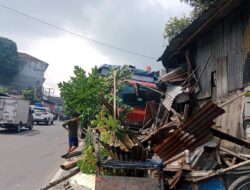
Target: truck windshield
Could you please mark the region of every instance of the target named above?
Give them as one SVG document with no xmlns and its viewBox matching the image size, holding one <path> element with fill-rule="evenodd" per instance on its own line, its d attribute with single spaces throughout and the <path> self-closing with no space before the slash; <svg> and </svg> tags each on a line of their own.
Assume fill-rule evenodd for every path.
<svg viewBox="0 0 250 190">
<path fill-rule="evenodd" d="M 160 97 L 158 93 L 155 92 L 144 87 L 138 87 L 138 93 L 136 93 L 136 91 L 134 87 L 130 85 L 125 85 L 119 94 L 119 96 L 121 99 L 123 104 L 129 105 L 131 106 L 138 105 L 144 106 L 147 101 L 151 101 L 154 100 L 155 102 L 159 102 Z"/>
</svg>

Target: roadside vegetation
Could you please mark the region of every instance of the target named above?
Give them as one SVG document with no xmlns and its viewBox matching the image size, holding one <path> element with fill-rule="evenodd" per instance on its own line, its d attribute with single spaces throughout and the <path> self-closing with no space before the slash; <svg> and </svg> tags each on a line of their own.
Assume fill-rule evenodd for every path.
<svg viewBox="0 0 250 190">
<path fill-rule="evenodd" d="M 10 83 L 11 82 L 13 77 L 18 73 L 19 69 L 18 57 L 17 50 L 17 46 L 15 42 L 6 38 L 0 37 L 0 82 L 6 83 Z"/>
<path fill-rule="evenodd" d="M 115 95 L 124 84 L 124 80 L 128 79 L 131 73 L 127 65 L 112 71 L 104 77 L 99 74 L 97 67 L 93 68 L 91 72 L 87 74 L 82 68 L 75 66 L 74 71 L 74 76 L 71 77 L 69 81 L 60 83 L 59 86 L 62 98 L 64 99 L 66 111 L 71 114 L 76 111 L 81 114 L 81 131 L 86 134 L 85 140 L 85 144 L 83 148 L 82 159 L 77 163 L 82 172 L 90 174 L 96 172 L 96 163 L 94 155 L 94 146 L 92 138 L 92 130 L 97 128 L 100 133 L 99 139 L 102 142 L 100 148 L 100 157 L 108 157 L 109 153 L 104 148 L 105 144 L 109 144 L 115 136 L 116 138 L 124 139 L 125 129 L 120 120 L 114 118 L 112 109 L 113 107 L 114 98 L 116 98 L 117 105 L 121 102 L 118 97 L 114 96 L 114 77 L 113 72 L 116 72 L 115 78 L 117 89 Z M 118 118 L 124 117 L 125 113 L 129 108 L 123 105 L 123 114 L 118 115 Z"/>
</svg>

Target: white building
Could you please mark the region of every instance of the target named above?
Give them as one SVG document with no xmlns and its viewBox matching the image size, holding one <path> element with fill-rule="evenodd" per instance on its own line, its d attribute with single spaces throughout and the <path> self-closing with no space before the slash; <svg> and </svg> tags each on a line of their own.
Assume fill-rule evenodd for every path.
<svg viewBox="0 0 250 190">
<path fill-rule="evenodd" d="M 18 53 L 20 68 L 20 70 L 18 74 L 14 77 L 13 81 L 13 85 L 17 87 L 18 88 L 33 88 L 36 90 L 37 94 L 41 94 L 42 92 L 42 87 L 45 80 L 44 75 L 45 72 L 49 64 L 36 58 L 32 56 L 25 53 Z"/>
</svg>

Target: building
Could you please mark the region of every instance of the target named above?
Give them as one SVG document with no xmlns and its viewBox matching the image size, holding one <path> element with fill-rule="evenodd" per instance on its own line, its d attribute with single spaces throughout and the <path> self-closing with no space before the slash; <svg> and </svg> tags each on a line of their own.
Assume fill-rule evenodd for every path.
<svg viewBox="0 0 250 190">
<path fill-rule="evenodd" d="M 135 68 L 137 67 L 130 65 L 127 67 L 130 69 L 131 73 L 131 79 L 133 80 L 147 82 L 152 82 L 152 83 L 157 81 L 159 74 L 159 72 L 153 71 L 151 71 L 151 67 L 149 66 L 147 66 L 145 70 Z M 98 67 L 98 72 L 103 76 L 107 76 L 112 69 L 122 68 L 121 67 L 121 66 L 116 65 L 112 65 L 104 64 Z"/>
<path fill-rule="evenodd" d="M 53 113 L 59 113 L 63 111 L 63 99 L 61 97 L 51 96 L 43 95 L 42 100 L 42 105 L 46 107 L 49 107 Z"/>
<path fill-rule="evenodd" d="M 216 122 L 216 128 L 240 138 L 250 137 L 248 133 L 249 129 L 248 121 L 250 117 L 250 100 L 243 95 L 249 88 L 250 74 L 250 1 L 246 0 L 220 0 L 212 6 L 195 20 L 182 32 L 173 39 L 165 50 L 163 54 L 159 59 L 168 72 L 179 67 L 187 67 L 187 56 L 189 59 L 193 68 L 200 68 L 196 71 L 199 81 L 198 105 L 200 106 L 210 100 L 216 102 L 220 105 L 227 103 L 224 107 L 226 113 L 221 116 Z"/>
<path fill-rule="evenodd" d="M 42 87 L 45 80 L 44 76 L 44 72 L 45 72 L 49 64 L 45 62 L 25 53 L 21 53 L 19 52 L 18 54 L 20 66 L 20 70 L 18 74 L 14 77 L 13 82 L 13 86 L 17 87 L 18 89 L 29 88 L 33 88 L 35 89 L 38 96 L 41 97 L 42 91 Z"/>
</svg>

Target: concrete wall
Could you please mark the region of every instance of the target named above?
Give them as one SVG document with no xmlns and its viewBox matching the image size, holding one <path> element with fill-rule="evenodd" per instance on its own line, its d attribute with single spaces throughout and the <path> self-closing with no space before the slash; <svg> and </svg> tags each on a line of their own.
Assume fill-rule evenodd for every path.
<svg viewBox="0 0 250 190">
<path fill-rule="evenodd" d="M 16 77 L 14 77 L 13 82 L 13 86 L 15 86 L 18 88 L 34 88 L 38 91 L 40 92 L 42 91 L 42 87 L 45 80 L 44 76 L 44 72 L 45 72 L 48 66 L 48 64 L 37 59 L 32 60 L 30 57 L 26 58 L 25 57 L 21 57 L 19 58 L 20 62 L 20 70 Z"/>
</svg>

